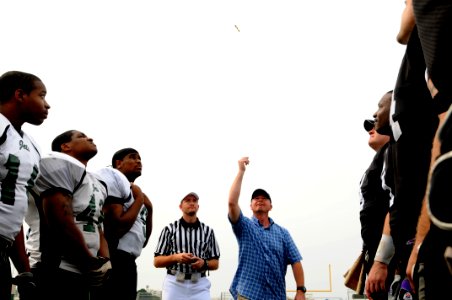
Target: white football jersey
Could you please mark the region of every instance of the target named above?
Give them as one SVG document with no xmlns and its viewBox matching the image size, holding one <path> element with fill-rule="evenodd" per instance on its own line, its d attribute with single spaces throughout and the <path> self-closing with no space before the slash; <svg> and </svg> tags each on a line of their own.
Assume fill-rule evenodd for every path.
<svg viewBox="0 0 452 300">
<path fill-rule="evenodd" d="M 27 189 L 33 187 L 39 172 L 40 151 L 36 143 L 27 134 L 22 132 L 22 136 L 17 132 L 7 118 L 0 113 L 0 225 L 0 235 L 10 240 L 14 240 L 21 228 L 28 205 Z"/>
<path fill-rule="evenodd" d="M 118 170 L 110 167 L 106 167 L 96 172 L 108 186 L 108 198 L 110 199 L 114 198 L 115 203 L 123 203 L 123 211 L 127 211 L 135 200 L 131 194 L 130 183 L 124 174 Z M 125 235 L 120 238 L 117 249 L 119 249 L 134 255 L 136 257 L 140 256 L 146 237 L 146 224 L 147 210 L 143 204 L 142 206 L 136 220 L 129 231 Z"/>
<path fill-rule="evenodd" d="M 36 187 L 39 193 L 53 189 L 65 190 L 69 193 L 73 195 L 72 206 L 75 224 L 79 228 L 83 235 L 87 246 L 93 256 L 97 256 L 100 244 L 98 227 L 103 221 L 102 207 L 107 196 L 107 189 L 96 174 L 86 171 L 85 165 L 74 158 L 65 154 L 56 152 L 52 152 L 49 156 L 42 158 L 40 165 L 41 173 L 36 182 Z M 75 272 L 80 272 L 76 266 L 71 263 L 69 257 L 63 257 L 60 268 Z"/>
<path fill-rule="evenodd" d="M 146 221 L 148 212 L 145 206 L 143 204 L 142 206 L 136 220 L 129 231 L 119 240 L 119 243 L 117 248 L 133 255 L 136 257 L 139 257 L 143 248 L 144 243 L 146 239 Z M 123 207 L 124 211 L 128 210 L 135 200 L 132 196 L 131 198 Z"/>
</svg>

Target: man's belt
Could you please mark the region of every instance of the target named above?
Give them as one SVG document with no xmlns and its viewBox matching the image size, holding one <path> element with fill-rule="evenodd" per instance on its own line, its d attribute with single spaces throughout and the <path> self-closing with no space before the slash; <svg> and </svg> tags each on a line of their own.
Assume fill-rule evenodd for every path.
<svg viewBox="0 0 452 300">
<path fill-rule="evenodd" d="M 130 253 L 123 250 L 117 249 L 115 253 L 114 250 L 112 256 L 115 257 L 113 256 L 118 256 L 127 257 L 134 260 L 137 258 L 136 256 Z"/>
<path fill-rule="evenodd" d="M 190 280 L 192 279 L 192 275 L 197 273 L 185 273 L 184 278 L 186 280 Z M 180 271 L 175 270 L 171 269 L 173 270 L 167 270 L 167 274 L 170 275 L 176 276 L 175 275 Z M 205 277 L 206 275 L 206 273 L 204 272 L 200 273 L 197 274 L 200 274 L 200 277 Z"/>
</svg>

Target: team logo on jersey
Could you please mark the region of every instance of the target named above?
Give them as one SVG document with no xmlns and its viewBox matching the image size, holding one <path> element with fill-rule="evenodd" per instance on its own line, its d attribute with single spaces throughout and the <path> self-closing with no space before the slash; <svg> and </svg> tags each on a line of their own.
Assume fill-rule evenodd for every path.
<svg viewBox="0 0 452 300">
<path fill-rule="evenodd" d="M 26 149 L 24 150 L 30 151 L 29 146 L 22 141 L 24 140 L 20 140 L 19 143 L 19 150 Z"/>
</svg>

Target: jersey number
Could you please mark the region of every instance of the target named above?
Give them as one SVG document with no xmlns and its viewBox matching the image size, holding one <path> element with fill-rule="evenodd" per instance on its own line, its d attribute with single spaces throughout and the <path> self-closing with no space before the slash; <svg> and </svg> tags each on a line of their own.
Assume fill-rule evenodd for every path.
<svg viewBox="0 0 452 300">
<path fill-rule="evenodd" d="M 4 179 L 1 184 L 1 190 L 0 201 L 8 205 L 14 205 L 15 197 L 16 185 L 19 173 L 20 160 L 17 156 L 10 154 L 7 161 L 4 166 L 8 171 Z M 38 169 L 36 165 L 35 165 L 29 179 L 27 183 L 27 190 L 33 187 L 36 178 L 38 174 Z"/>
<path fill-rule="evenodd" d="M 83 230 L 87 232 L 95 232 L 95 223 L 94 218 L 96 211 L 96 203 L 94 193 L 90 198 L 89 204 L 84 211 L 77 215 L 76 218 L 77 221 L 83 221 L 87 223 L 83 225 Z"/>
</svg>

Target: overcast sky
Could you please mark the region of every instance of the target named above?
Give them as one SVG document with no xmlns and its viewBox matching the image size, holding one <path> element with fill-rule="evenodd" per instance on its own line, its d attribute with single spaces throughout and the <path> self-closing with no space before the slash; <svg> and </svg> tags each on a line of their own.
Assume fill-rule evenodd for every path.
<svg viewBox="0 0 452 300">
<path fill-rule="evenodd" d="M 154 203 L 154 229 L 149 243 L 139 259 L 139 288 L 161 289 L 165 270 L 153 268 L 153 253 L 162 227 L 182 216 L 178 206 L 180 199 L 191 190 L 200 194 L 199 219 L 214 228 L 221 250 L 220 269 L 211 273 L 212 297 L 229 288 L 236 266 L 238 253 L 237 244 L 227 219 L 227 201 L 229 188 L 237 172 L 237 159 L 248 155 L 251 161 L 245 176 L 240 203 L 245 215 L 250 216 L 249 202 L 252 191 L 257 187 L 267 189 L 273 200 L 272 216 L 277 223 L 289 229 L 302 254 L 308 291 L 329 289 L 328 267 L 331 263 L 333 292 L 316 294 L 346 298 L 342 276 L 361 250 L 359 215 L 358 184 L 374 153 L 367 145 L 368 137 L 362 126 L 364 118 L 371 118 L 382 95 L 393 88 L 404 49 L 395 39 L 404 5 L 402 0 L 363 1 L 359 0 L 290 1 L 244 0 L 86 1 L 22 1 L 1 1 L 0 8 L 0 73 L 15 69 L 33 73 L 42 79 L 48 90 L 47 99 L 51 106 L 48 119 L 39 127 L 27 125 L 22 128 L 32 135 L 45 153 L 49 151 L 51 141 L 57 134 L 70 129 L 78 129 L 94 139 L 100 153 L 89 162 L 88 168 L 93 170 L 110 164 L 112 154 L 122 147 L 133 147 L 140 151 L 144 164 L 143 174 L 137 182 Z M 296 288 L 290 267 L 287 278 L 287 289 Z"/>
</svg>

